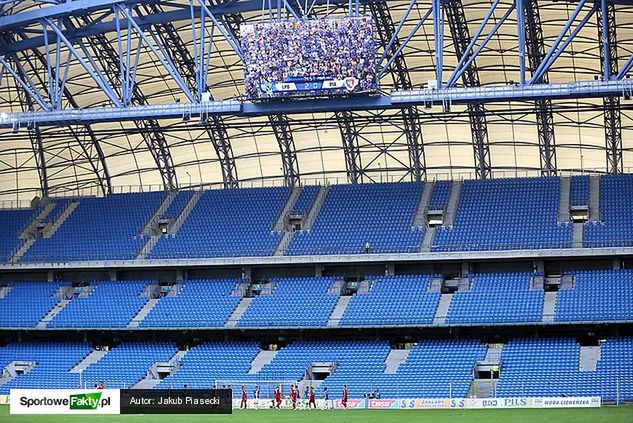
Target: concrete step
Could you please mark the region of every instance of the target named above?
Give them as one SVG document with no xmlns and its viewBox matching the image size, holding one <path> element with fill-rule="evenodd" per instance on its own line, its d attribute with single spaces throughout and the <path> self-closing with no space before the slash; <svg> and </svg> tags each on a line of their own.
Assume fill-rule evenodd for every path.
<svg viewBox="0 0 633 423">
<path fill-rule="evenodd" d="M 489 344 L 488 347 L 485 358 L 484 357 L 484 362 L 489 363 L 500 363 L 502 350 L 503 348 L 503 344 Z"/>
<path fill-rule="evenodd" d="M 461 196 L 461 191 L 463 187 L 463 181 L 453 181 L 453 183 L 447 205 L 445 215 L 444 222 L 443 226 L 451 227 L 454 223 L 458 205 L 460 196 Z"/>
<path fill-rule="evenodd" d="M 159 299 L 155 299 L 151 298 L 144 305 L 128 324 L 128 328 L 139 328 L 140 324 L 151 311 L 155 306 L 158 303 Z"/>
<path fill-rule="evenodd" d="M 81 361 L 70 370 L 70 373 L 79 373 L 83 372 L 86 368 L 102 359 L 109 351 L 99 350 L 94 350 L 90 353 Z"/>
<path fill-rule="evenodd" d="M 295 186 L 290 193 L 285 204 L 272 228 L 272 232 L 280 232 L 284 231 L 284 226 L 286 217 L 293 209 L 300 195 L 302 190 L 302 186 Z"/>
<path fill-rule="evenodd" d="M 253 360 L 251 364 L 251 368 L 249 369 L 248 374 L 256 374 L 260 372 L 262 368 L 271 362 L 275 357 L 280 350 L 273 351 L 265 350 L 261 350 Z"/>
<path fill-rule="evenodd" d="M 141 232 L 141 236 L 142 235 L 148 236 L 152 234 L 152 229 L 154 222 L 157 222 L 160 217 L 164 215 L 165 212 L 169 207 L 176 197 L 178 193 L 174 191 L 167 193 L 164 199 L 150 219 L 148 221 L 145 226 Z"/>
<path fill-rule="evenodd" d="M 570 222 L 570 216 L 569 212 L 570 208 L 570 195 L 571 177 L 560 177 L 559 199 L 558 206 L 558 222 Z"/>
<path fill-rule="evenodd" d="M 311 209 L 304 223 L 303 228 L 305 230 L 311 230 L 317 218 L 321 208 L 326 198 L 330 188 L 330 186 L 321 186 L 318 192 Z"/>
<path fill-rule="evenodd" d="M 579 222 L 575 223 L 572 223 L 572 248 L 580 248 L 583 246 L 584 232 L 584 224 Z"/>
<path fill-rule="evenodd" d="M 440 325 L 445 324 L 448 312 L 449 312 L 451 302 L 454 294 L 441 294 L 441 297 L 437 307 L 433 322 L 435 324 Z"/>
<path fill-rule="evenodd" d="M 589 221 L 600 221 L 600 176 L 591 176 L 589 179 Z"/>
<path fill-rule="evenodd" d="M 425 182 L 421 194 L 413 220 L 412 225 L 414 227 L 425 227 L 427 222 L 426 221 L 426 213 L 433 189 L 434 185 L 434 182 Z"/>
<path fill-rule="evenodd" d="M 184 223 L 200 199 L 204 191 L 198 191 L 193 194 L 191 198 L 176 220 L 175 220 L 168 233 L 172 235 L 177 233 L 180 228 Z"/>
<path fill-rule="evenodd" d="M 280 239 L 280 240 L 275 250 L 274 255 L 275 256 L 283 256 L 285 252 L 288 248 L 292 240 L 294 233 L 294 231 L 285 231 Z"/>
<path fill-rule="evenodd" d="M 406 361 L 411 350 L 399 349 L 391 349 L 385 361 L 385 367 L 384 374 L 395 374 L 402 363 Z"/>
<path fill-rule="evenodd" d="M 579 371 L 584 372 L 593 371 L 597 371 L 597 364 L 601 357 L 601 346 L 581 346 L 580 348 L 579 367 Z"/>
<path fill-rule="evenodd" d="M 46 219 L 49 215 L 56 207 L 56 203 L 50 200 L 44 207 L 37 215 L 33 217 L 27 225 L 21 232 L 19 238 L 23 239 L 27 239 L 31 236 L 28 235 L 33 232 L 37 223 L 42 221 Z"/>
<path fill-rule="evenodd" d="M 155 245 L 160 241 L 161 235 L 152 235 L 146 237 L 146 241 L 145 243 L 135 258 L 141 260 L 146 259 L 151 252 Z"/>
<path fill-rule="evenodd" d="M 250 304 L 254 299 L 253 297 L 244 297 L 238 304 L 235 309 L 229 317 L 226 323 L 225 322 L 225 327 L 230 328 L 236 327 L 239 321 L 243 315 Z"/>
<path fill-rule="evenodd" d="M 433 244 L 436 232 L 436 227 L 427 227 L 424 236 L 423 236 L 419 252 L 430 252 Z"/>
<path fill-rule="evenodd" d="M 345 311 L 351 300 L 353 296 L 340 296 L 331 314 L 328 319 L 327 326 L 330 327 L 335 327 L 339 326 Z"/>
<path fill-rule="evenodd" d="M 557 300 L 557 296 L 558 292 L 554 291 L 550 292 L 545 292 L 542 313 L 542 322 L 553 322 L 555 319 L 556 308 Z"/>
<path fill-rule="evenodd" d="M 164 362 L 155 362 L 148 370 L 145 377 L 132 386 L 132 389 L 152 389 L 161 382 L 161 375 L 168 373 L 168 375 L 174 375 L 181 367 L 181 361 L 188 351 L 184 350 L 179 350 L 168 360 Z"/>
<path fill-rule="evenodd" d="M 51 238 L 62 225 L 71 215 L 74 211 L 80 204 L 78 200 L 74 200 L 69 202 L 65 209 L 60 214 L 57 219 L 53 222 L 43 234 L 43 238 Z"/>
<path fill-rule="evenodd" d="M 474 379 L 471 384 L 470 394 L 478 398 L 488 398 L 492 397 L 494 392 L 495 392 L 498 381 L 489 379 Z"/>
<path fill-rule="evenodd" d="M 17 263 L 24 255 L 36 241 L 36 238 L 31 238 L 24 240 L 19 248 L 18 248 L 10 259 L 10 263 Z"/>
<path fill-rule="evenodd" d="M 62 299 L 37 323 L 36 328 L 41 329 L 46 328 L 48 323 L 56 316 L 69 304 L 71 300 L 66 299 Z"/>
</svg>

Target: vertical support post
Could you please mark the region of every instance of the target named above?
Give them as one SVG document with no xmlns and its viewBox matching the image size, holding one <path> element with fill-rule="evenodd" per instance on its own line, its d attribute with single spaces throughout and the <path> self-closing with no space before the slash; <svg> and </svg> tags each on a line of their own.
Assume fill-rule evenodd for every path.
<svg viewBox="0 0 633 423">
<path fill-rule="evenodd" d="M 443 59 L 444 31 L 444 19 L 443 0 L 433 0 L 432 6 L 433 8 L 434 32 L 435 46 L 436 74 L 437 88 L 442 89 Z"/>
<path fill-rule="evenodd" d="M 607 0 L 601 0 L 601 17 L 602 15 L 601 23 L 602 27 L 603 59 L 603 80 L 607 81 L 611 79 L 611 70 L 610 57 L 611 53 L 610 49 L 609 30 L 609 25 L 610 23 L 608 17 L 609 13 L 608 9 Z"/>
<path fill-rule="evenodd" d="M 519 55 L 520 79 L 520 85 L 523 86 L 526 80 L 525 76 L 526 68 L 525 56 L 526 46 L 526 41 L 525 37 L 526 33 L 525 28 L 525 7 L 524 0 L 516 0 L 517 23 L 517 27 Z"/>
</svg>

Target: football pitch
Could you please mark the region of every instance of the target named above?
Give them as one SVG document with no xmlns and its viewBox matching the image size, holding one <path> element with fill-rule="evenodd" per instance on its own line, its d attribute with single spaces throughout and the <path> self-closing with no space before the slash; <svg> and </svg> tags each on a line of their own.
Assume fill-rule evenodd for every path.
<svg viewBox="0 0 633 423">
<path fill-rule="evenodd" d="M 373 423 L 428 422 L 438 423 L 449 422 L 489 423 L 494 422 L 507 422 L 511 423 L 534 422 L 544 423 L 587 422 L 595 423 L 618 422 L 633 422 L 633 407 L 607 407 L 596 409 L 558 409 L 468 410 L 328 410 L 302 411 L 280 410 L 235 410 L 232 415 L 118 415 L 110 416 L 102 415 L 80 416 L 29 416 L 9 415 L 9 406 L 0 406 L 0 422 L 74 423 L 99 421 L 110 423 L 145 422 L 158 423 L 213 422 L 300 423 L 314 423 L 351 422 Z"/>
</svg>

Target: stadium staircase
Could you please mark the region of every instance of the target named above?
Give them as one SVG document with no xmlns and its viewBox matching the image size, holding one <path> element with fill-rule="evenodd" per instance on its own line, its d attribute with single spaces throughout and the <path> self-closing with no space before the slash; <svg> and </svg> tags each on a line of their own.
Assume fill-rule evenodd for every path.
<svg viewBox="0 0 633 423">
<path fill-rule="evenodd" d="M 150 298 L 134 317 L 133 317 L 127 327 L 130 328 L 139 328 L 140 324 L 156 305 L 160 299 L 154 298 Z"/>
<path fill-rule="evenodd" d="M 151 252 L 151 251 L 158 242 L 162 234 L 156 229 L 159 221 L 168 209 L 178 194 L 177 192 L 170 192 L 165 198 L 156 211 L 148 221 L 141 232 L 141 236 L 146 237 L 146 241 L 136 255 L 135 259 L 145 259 Z"/>
<path fill-rule="evenodd" d="M 426 182 L 422 191 L 415 214 L 414 215 L 412 226 L 415 228 L 420 228 L 425 227 L 427 223 L 426 214 L 430 200 L 434 185 L 434 182 Z"/>
<path fill-rule="evenodd" d="M 559 196 L 558 211 L 558 223 L 565 223 L 570 221 L 570 203 L 571 181 L 571 177 L 561 177 L 560 180 Z"/>
<path fill-rule="evenodd" d="M 470 390 L 470 395 L 479 398 L 488 398 L 496 393 L 497 386 L 500 373 L 498 372 L 493 375 L 493 368 L 496 366 L 499 370 L 501 367 L 501 353 L 503 348 L 503 344 L 489 344 L 484 359 L 475 363 L 474 375 Z"/>
<path fill-rule="evenodd" d="M 152 389 L 161 382 L 161 380 L 176 373 L 181 367 L 182 360 L 187 353 L 187 350 L 179 350 L 167 361 L 154 363 L 147 372 L 144 378 L 137 382 L 131 389 Z"/>
<path fill-rule="evenodd" d="M 152 284 L 148 285 L 140 295 L 149 299 L 147 301 L 130 321 L 127 326 L 129 328 L 138 328 L 144 320 L 158 303 L 162 297 L 176 297 L 182 288 L 182 284 L 175 283 L 171 285 L 166 285 Z"/>
<path fill-rule="evenodd" d="M 330 189 L 330 186 L 321 186 L 318 192 L 315 200 L 312 206 L 304 224 L 303 229 L 308 231 L 311 230 L 315 222 L 324 203 L 328 193 Z"/>
<path fill-rule="evenodd" d="M 467 278 L 459 278 L 447 280 L 443 278 L 432 278 L 429 284 L 428 292 L 437 292 L 441 294 L 433 320 L 433 324 L 442 325 L 446 323 L 447 318 L 454 295 L 454 290 L 444 290 L 445 286 L 450 286 L 458 291 L 467 291 L 470 287 L 470 280 Z"/>
<path fill-rule="evenodd" d="M 327 324 L 328 327 L 338 327 L 349 304 L 352 298 L 352 295 L 342 295 L 338 298 L 337 302 L 328 319 Z"/>
<path fill-rule="evenodd" d="M 97 350 L 95 349 L 88 354 L 85 358 L 78 363 L 74 367 L 70 369 L 70 373 L 82 373 L 86 368 L 102 359 L 109 351 L 107 350 Z"/>
<path fill-rule="evenodd" d="M 558 291 L 546 291 L 544 295 L 544 300 L 542 316 L 542 322 L 545 323 L 553 322 L 555 319 L 556 305 L 558 297 Z"/>
<path fill-rule="evenodd" d="M 459 200 L 463 186 L 463 181 L 454 181 L 450 194 L 446 210 L 443 226 L 451 227 L 454 223 L 457 211 Z"/>
<path fill-rule="evenodd" d="M 278 354 L 279 350 L 261 350 L 256 356 L 251 363 L 251 366 L 248 372 L 251 375 L 259 373 L 262 369 L 265 366 L 272 362 L 276 355 Z"/>
<path fill-rule="evenodd" d="M 452 299 L 454 294 L 450 293 L 446 293 L 441 295 L 435 315 L 433 321 L 434 324 L 440 325 L 445 324 L 448 313 Z"/>
<path fill-rule="evenodd" d="M 579 371 L 584 372 L 595 372 L 597 369 L 597 364 L 601 357 L 601 346 L 600 345 L 596 346 L 580 346 L 579 367 Z"/>
<path fill-rule="evenodd" d="M 391 349 L 388 354 L 385 360 L 385 367 L 384 374 L 396 374 L 398 369 L 402 363 L 404 363 L 407 359 L 411 350 L 409 349 Z"/>
<path fill-rule="evenodd" d="M 34 361 L 22 361 L 15 361 L 11 362 L 1 369 L 0 376 L 0 386 L 1 386 L 11 381 L 19 376 L 23 376 L 24 375 L 36 367 L 37 363 Z"/>
<path fill-rule="evenodd" d="M 589 221 L 600 221 L 600 176 L 591 176 L 589 179 Z"/>
<path fill-rule="evenodd" d="M 173 223 L 171 227 L 168 232 L 169 235 L 173 235 L 177 233 L 189 216 L 202 196 L 203 191 L 196 191 L 192 196 L 182 211 Z"/>
<path fill-rule="evenodd" d="M 228 328 L 233 328 L 237 326 L 241 318 L 244 314 L 251 303 L 255 298 L 253 297 L 243 297 L 240 301 L 227 320 L 224 326 Z"/>
<path fill-rule="evenodd" d="M 295 186 L 290 193 L 287 200 L 278 217 L 272 228 L 272 232 L 278 232 L 280 233 L 286 231 L 287 218 L 290 212 L 292 212 L 299 197 L 302 191 L 302 186 Z"/>
<path fill-rule="evenodd" d="M 36 328 L 41 329 L 45 329 L 50 321 L 52 321 L 70 302 L 73 297 L 74 292 L 74 288 L 71 286 L 61 286 L 55 296 L 61 300 L 45 314 L 41 320 L 37 323 Z"/>
<path fill-rule="evenodd" d="M 41 212 L 36 215 L 22 231 L 19 236 L 23 241 L 19 248 L 15 252 L 10 259 L 10 263 L 17 263 L 35 243 L 38 238 L 35 234 L 39 225 L 45 224 L 41 236 L 49 239 L 72 213 L 79 203 L 78 201 L 69 202 L 63 212 L 52 222 L 46 222 L 47 218 L 56 207 L 57 203 L 50 201 L 46 205 Z"/>
</svg>

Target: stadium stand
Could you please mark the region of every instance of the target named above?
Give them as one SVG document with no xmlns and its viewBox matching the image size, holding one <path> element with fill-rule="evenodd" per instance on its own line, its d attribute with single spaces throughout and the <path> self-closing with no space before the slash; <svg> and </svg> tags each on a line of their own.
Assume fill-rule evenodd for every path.
<svg viewBox="0 0 633 423">
<path fill-rule="evenodd" d="M 241 297 L 231 294 L 240 280 L 234 279 L 206 280 L 189 280 L 185 282 L 175 296 L 167 296 L 160 299 L 141 323 L 140 327 L 222 327 L 231 313 L 240 301 Z"/>
<path fill-rule="evenodd" d="M 20 388 L 25 389 L 32 388 L 36 389 L 47 388 L 79 388 L 80 380 L 78 375 L 70 373 L 70 369 L 90 353 L 91 348 L 88 344 L 79 342 L 24 342 L 22 343 L 12 343 L 0 348 L 0 369 L 6 369 L 13 363 L 23 367 L 24 373 L 5 382 L 0 384 L 0 394 L 8 394 L 11 388 Z"/>
<path fill-rule="evenodd" d="M 331 187 L 312 230 L 296 233 L 291 242 L 288 254 L 293 255 L 343 254 L 364 253 L 366 241 L 370 243 L 370 252 L 375 253 L 398 252 L 413 252 L 418 250 L 423 232 L 412 230 L 411 225 L 421 191 L 421 185 L 413 183 L 338 185 Z"/>
<path fill-rule="evenodd" d="M 525 273 L 478 274 L 470 275 L 470 291 L 457 291 L 452 299 L 447 317 L 447 324 L 468 323 L 508 323 L 537 322 L 541 320 L 544 297 L 544 291 L 540 289 L 530 289 L 530 284 L 534 274 Z"/>
<path fill-rule="evenodd" d="M 566 223 L 560 225 L 557 221 L 557 209 L 560 180 L 556 178 L 519 178 L 511 179 L 470 180 L 464 182 L 453 227 L 438 227 L 432 251 L 504 250 L 514 249 L 570 248 L 571 243 L 571 225 Z"/>
<path fill-rule="evenodd" d="M 106 327 L 110 328 L 125 327 L 148 300 L 140 295 L 149 281 L 121 281 L 117 282 L 103 281 L 95 281 L 83 289 L 87 292 L 87 296 L 75 296 L 47 326 L 53 328 L 91 328 Z"/>
<path fill-rule="evenodd" d="M 341 326 L 409 325 L 422 324 L 431 324 L 440 298 L 440 292 L 428 292 L 429 284 L 434 275 L 401 275 L 399 276 L 369 277 L 371 288 L 368 294 L 353 294 L 341 322 Z"/>
<path fill-rule="evenodd" d="M 252 189 L 233 189 L 205 191 L 187 219 L 176 234 L 163 236 L 151 252 L 149 258 L 162 258 L 223 257 L 257 255 L 272 255 L 281 235 L 270 232 L 271 228 L 278 216 L 290 192 L 288 188 L 254 188 Z"/>
<path fill-rule="evenodd" d="M 325 326 L 328 319 L 338 299 L 338 295 L 328 294 L 328 290 L 334 281 L 335 277 L 324 277 L 320 278 L 275 278 L 270 281 L 273 285 L 273 292 L 269 295 L 258 295 L 251 303 L 238 323 L 238 327 L 282 327 L 286 326 L 299 327 L 314 327 Z"/>
<path fill-rule="evenodd" d="M 29 209 L 18 209 L 14 210 L 0 210 L 0 257 L 2 261 L 6 262 L 10 260 L 13 254 L 18 248 L 22 242 L 19 238 L 20 233 L 27 225 L 30 220 L 37 214 L 37 210 Z"/>
<path fill-rule="evenodd" d="M 144 377 L 152 365 L 157 362 L 167 361 L 179 351 L 174 344 L 166 342 L 124 342 L 110 350 L 103 358 L 87 367 L 83 373 L 83 381 L 87 387 L 91 387 L 100 381 L 107 381 L 106 387 L 119 388 L 131 388 Z"/>
<path fill-rule="evenodd" d="M 501 397 L 538 396 L 578 396 L 599 395 L 607 402 L 615 399 L 619 381 L 631 380 L 633 376 L 633 339 L 629 337 L 621 338 L 608 338 L 601 346 L 601 356 L 597 363 L 595 370 L 581 370 L 581 346 L 574 338 L 567 338 L 515 339 L 504 345 L 502 353 L 502 366 L 496 394 Z M 620 393 L 621 398 L 633 399 L 633 384 L 625 384 L 620 387 L 626 391 Z"/>
<path fill-rule="evenodd" d="M 32 282 L 22 281 L 13 283 L 4 283 L 4 288 L 0 288 L 4 294 L 0 296 L 0 326 L 5 327 L 33 327 L 61 300 L 54 296 L 61 285 L 60 283 L 40 282 Z"/>
<path fill-rule="evenodd" d="M 578 206 L 587 206 L 589 203 L 589 176 L 572 176 L 570 186 L 570 203 L 569 205 L 573 207 Z"/>
<path fill-rule="evenodd" d="M 584 234 L 584 247 L 593 247 L 633 246 L 633 175 L 605 175 L 600 178 L 600 221 L 586 222 Z"/>
<path fill-rule="evenodd" d="M 320 188 L 319 186 L 304 186 L 293 208 L 292 213 L 297 214 L 302 214 L 307 215 L 314 203 L 317 195 Z"/>
<path fill-rule="evenodd" d="M 633 270 L 600 270 L 598 271 L 576 271 L 567 273 L 574 276 L 576 282 L 572 288 L 559 290 L 556 311 L 556 320 L 560 322 L 585 321 L 603 320 L 608 321 L 633 321 Z"/>
<path fill-rule="evenodd" d="M 444 210 L 446 207 L 448 202 L 452 187 L 452 181 L 436 181 L 434 184 L 433 190 L 427 209 L 430 210 Z"/>
<path fill-rule="evenodd" d="M 132 259 L 144 243 L 138 235 L 164 198 L 165 192 L 148 193 L 111 195 L 103 198 L 82 198 L 78 206 L 51 238 L 39 238 L 20 261 L 24 262 L 100 260 L 117 259 Z"/>
</svg>

